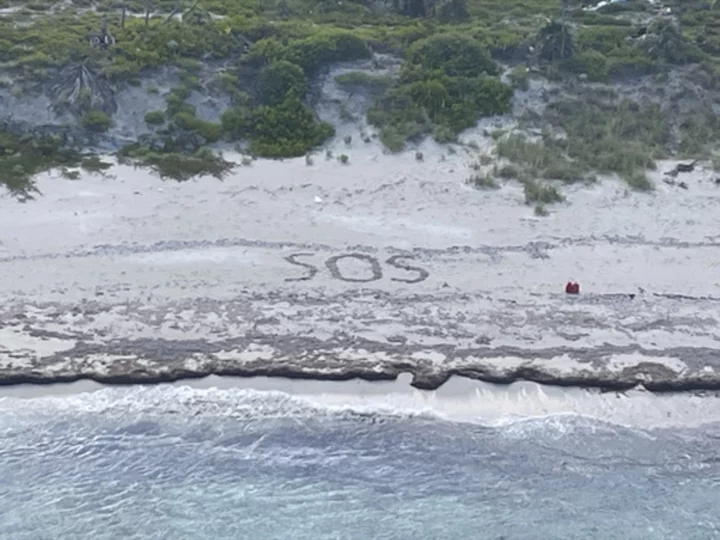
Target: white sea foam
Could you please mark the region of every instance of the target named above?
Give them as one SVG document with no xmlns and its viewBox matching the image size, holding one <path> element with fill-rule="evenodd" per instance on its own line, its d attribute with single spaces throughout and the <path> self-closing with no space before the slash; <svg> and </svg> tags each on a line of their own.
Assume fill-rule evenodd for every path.
<svg viewBox="0 0 720 540">
<path fill-rule="evenodd" d="M 20 419 L 56 418 L 60 415 L 158 416 L 163 415 L 191 418 L 231 418 L 253 420 L 268 418 L 346 418 L 362 416 L 397 418 L 420 418 L 471 423 L 517 430 L 543 426 L 558 429 L 607 423 L 633 428 L 647 429 L 680 426 L 696 426 L 720 421 L 720 395 L 710 393 L 703 395 L 689 393 L 657 395 L 642 391 L 630 391 L 622 394 L 543 386 L 532 383 L 516 383 L 506 387 L 456 378 L 435 392 L 415 390 L 407 384 L 407 377 L 401 376 L 398 381 L 389 383 L 301 381 L 263 378 L 236 379 L 216 377 L 155 386 L 109 387 L 87 382 L 39 387 L 26 386 L 5 388 L 0 396 L 0 417 Z"/>
</svg>

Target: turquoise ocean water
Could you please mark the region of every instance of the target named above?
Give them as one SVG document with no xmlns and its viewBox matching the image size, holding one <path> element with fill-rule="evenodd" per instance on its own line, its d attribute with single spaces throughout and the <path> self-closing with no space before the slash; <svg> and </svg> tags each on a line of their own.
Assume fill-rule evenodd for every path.
<svg viewBox="0 0 720 540">
<path fill-rule="evenodd" d="M 694 428 L 634 429 L 568 413 L 489 424 L 481 420 L 455 422 L 432 414 L 382 408 L 330 406 L 277 392 L 156 387 L 103 390 L 93 393 L 32 399 L 0 398 L 0 540 L 257 539 L 585 539 L 720 538 L 720 426 L 709 424 Z"/>
</svg>

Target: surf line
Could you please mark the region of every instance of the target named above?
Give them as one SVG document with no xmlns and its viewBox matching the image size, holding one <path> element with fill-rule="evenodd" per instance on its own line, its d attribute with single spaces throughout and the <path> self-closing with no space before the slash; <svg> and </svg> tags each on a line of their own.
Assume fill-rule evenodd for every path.
<svg viewBox="0 0 720 540">
<path fill-rule="evenodd" d="M 382 263 L 375 257 L 361 253 L 352 252 L 332 256 L 325 260 L 325 265 L 332 278 L 351 283 L 367 283 L 381 280 L 384 276 Z M 391 281 L 413 284 L 425 281 L 431 274 L 423 268 L 409 264 L 402 259 L 415 259 L 410 255 L 393 255 L 383 262 L 384 264 L 409 273 L 415 273 L 415 277 L 404 278 L 390 277 Z M 285 278 L 286 282 L 307 281 L 314 279 L 320 271 L 318 267 L 310 263 L 298 260 L 298 257 L 310 257 L 315 255 L 314 253 L 300 252 L 289 255 L 283 258 L 289 263 L 306 269 L 305 275 L 299 277 Z M 370 272 L 366 277 L 349 277 L 344 275 L 340 269 L 339 262 L 346 259 L 354 259 L 360 261 L 366 265 Z"/>
</svg>

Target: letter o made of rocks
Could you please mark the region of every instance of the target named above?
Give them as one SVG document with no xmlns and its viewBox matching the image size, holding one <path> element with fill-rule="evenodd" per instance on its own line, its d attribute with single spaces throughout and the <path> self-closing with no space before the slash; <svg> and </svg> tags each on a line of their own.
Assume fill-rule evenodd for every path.
<svg viewBox="0 0 720 540">
<path fill-rule="evenodd" d="M 348 282 L 363 282 L 363 283 L 375 281 L 382 279 L 382 269 L 378 260 L 368 255 L 357 253 L 348 253 L 331 257 L 326 260 L 326 265 L 332 276 L 337 279 Z M 347 259 L 348 258 L 354 258 L 369 263 L 371 268 L 372 276 L 368 278 L 352 278 L 343 276 L 339 269 L 338 262 L 343 259 Z"/>
</svg>

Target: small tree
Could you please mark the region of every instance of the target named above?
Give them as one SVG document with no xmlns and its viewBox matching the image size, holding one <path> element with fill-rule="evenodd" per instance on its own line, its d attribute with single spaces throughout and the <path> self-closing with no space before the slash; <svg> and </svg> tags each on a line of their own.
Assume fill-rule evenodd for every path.
<svg viewBox="0 0 720 540">
<path fill-rule="evenodd" d="M 307 80 L 302 68 L 292 62 L 281 60 L 274 62 L 267 66 L 260 72 L 258 92 L 260 101 L 264 104 L 273 105 L 282 103 L 290 93 L 300 98 L 304 97 L 307 87 Z"/>
<path fill-rule="evenodd" d="M 571 29 L 569 24 L 559 21 L 552 21 L 542 28 L 538 34 L 538 56 L 542 61 L 549 62 L 568 59 L 574 54 L 575 49 L 575 45 Z"/>
</svg>

